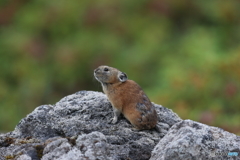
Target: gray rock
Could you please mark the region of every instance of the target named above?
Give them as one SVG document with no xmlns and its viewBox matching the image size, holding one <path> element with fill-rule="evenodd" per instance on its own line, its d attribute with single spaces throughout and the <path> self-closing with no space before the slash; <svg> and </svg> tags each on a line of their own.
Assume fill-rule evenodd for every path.
<svg viewBox="0 0 240 160">
<path fill-rule="evenodd" d="M 33 159 L 29 156 L 25 154 L 20 156 L 16 159 L 19 160 L 31 160 Z"/>
<path fill-rule="evenodd" d="M 158 114 L 158 123 L 156 129 L 139 131 L 134 129 L 132 125 L 123 117 L 120 118 L 117 124 L 108 123 L 113 116 L 111 105 L 104 94 L 99 92 L 85 91 L 81 91 L 65 97 L 54 105 L 43 105 L 38 107 L 31 113 L 21 120 L 14 131 L 0 135 L 0 160 L 11 159 L 23 160 L 24 159 L 41 160 L 54 160 L 58 159 L 63 160 L 67 159 L 71 160 L 84 159 L 114 160 L 127 159 L 135 160 L 160 159 L 235 159 L 240 157 L 231 157 L 219 154 L 230 152 L 238 152 L 240 155 L 240 138 L 235 135 L 218 128 L 209 126 L 189 120 L 182 121 L 174 112 L 162 106 L 153 103 Z"/>
<path fill-rule="evenodd" d="M 30 157 L 31 159 L 38 160 L 39 158 L 39 146 L 43 146 L 42 145 L 41 143 L 37 143 L 32 141 L 32 142 L 25 139 L 14 139 L 11 141 L 9 140 L 8 145 L 2 145 L 2 143 L 0 143 L 0 160 L 5 159 L 24 159 L 24 157 Z M 6 141 L 6 139 L 10 139 L 9 137 L 1 137 L 1 139 L 4 138 Z"/>
<path fill-rule="evenodd" d="M 58 159 L 65 160 L 70 160 L 68 159 L 77 160 L 81 159 L 84 160 L 92 160 L 96 159 L 96 157 L 100 160 L 102 160 L 113 159 L 112 155 L 110 155 L 110 149 L 109 145 L 106 141 L 106 138 L 102 133 L 98 132 L 92 132 L 92 133 L 80 135 L 78 136 L 77 140 L 73 141 L 72 142 L 65 138 L 60 138 L 56 139 L 51 142 L 44 148 L 42 160 L 60 160 Z"/>
<path fill-rule="evenodd" d="M 175 159 L 180 160 L 203 160 L 207 159 L 212 160 L 240 159 L 240 155 L 236 156 L 231 156 L 227 154 L 230 152 L 234 152 L 240 154 L 240 137 L 228 132 L 216 127 L 213 127 L 203 124 L 190 120 L 186 120 L 176 123 L 160 141 L 156 146 L 152 152 L 151 160 L 171 160 Z"/>
<path fill-rule="evenodd" d="M 181 120 L 178 116 L 170 110 L 160 105 L 154 104 L 159 117 L 159 121 L 156 129 L 151 130 L 137 131 L 133 127 L 125 118 L 121 117 L 116 125 L 109 123 L 113 115 L 112 109 L 111 105 L 104 94 L 100 92 L 85 91 L 81 91 L 63 98 L 59 102 L 54 105 L 45 105 L 37 107 L 34 111 L 21 120 L 14 131 L 8 133 L 0 136 L 0 158 L 16 158 L 21 159 L 28 156 L 32 159 L 80 159 L 76 157 L 81 157 L 81 159 L 134 159 L 149 159 L 152 151 L 154 147 L 165 134 L 166 134 L 170 127 Z"/>
</svg>

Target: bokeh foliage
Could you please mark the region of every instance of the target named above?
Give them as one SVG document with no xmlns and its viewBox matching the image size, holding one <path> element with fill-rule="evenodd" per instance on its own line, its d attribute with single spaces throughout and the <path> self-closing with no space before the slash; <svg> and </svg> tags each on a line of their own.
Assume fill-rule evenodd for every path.
<svg viewBox="0 0 240 160">
<path fill-rule="evenodd" d="M 113 1 L 109 0 L 95 1 L 83 1 L 15 0 L 2 0 L 0 4 L 0 64 L 1 69 L 0 76 L 0 130 L 9 131 L 24 117 L 36 107 L 43 104 L 53 104 L 66 95 L 82 90 L 94 90 L 101 91 L 100 84 L 93 79 L 93 69 L 99 65 L 104 64 L 118 68 L 128 74 L 129 78 L 134 80 L 141 85 L 152 101 L 172 109 L 184 119 L 191 119 L 212 125 L 218 126 L 235 133 L 240 134 L 240 47 L 240 1 L 234 1 L 212 0 L 207 2 L 200 0 L 165 0 Z"/>
</svg>

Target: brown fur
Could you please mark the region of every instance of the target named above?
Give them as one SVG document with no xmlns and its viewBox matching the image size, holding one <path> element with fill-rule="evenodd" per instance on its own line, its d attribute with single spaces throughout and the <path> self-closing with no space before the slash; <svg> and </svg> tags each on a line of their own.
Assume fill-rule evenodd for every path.
<svg viewBox="0 0 240 160">
<path fill-rule="evenodd" d="M 106 94 L 113 107 L 114 110 L 116 110 L 116 113 L 113 119 L 114 123 L 117 121 L 118 114 L 121 113 L 128 119 L 133 126 L 140 130 L 145 129 L 150 129 L 155 127 L 157 123 L 157 114 L 154 107 L 148 98 L 139 85 L 135 82 L 131 80 L 127 80 L 126 74 L 114 68 L 106 66 L 99 66 L 94 72 L 95 77 L 102 85 L 104 93 Z"/>
</svg>

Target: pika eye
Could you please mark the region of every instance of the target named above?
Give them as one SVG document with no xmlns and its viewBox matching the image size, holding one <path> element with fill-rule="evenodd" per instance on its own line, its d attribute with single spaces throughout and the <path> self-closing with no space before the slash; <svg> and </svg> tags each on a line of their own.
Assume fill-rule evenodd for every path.
<svg viewBox="0 0 240 160">
<path fill-rule="evenodd" d="M 108 68 L 104 68 L 104 72 L 105 70 L 106 72 L 110 70 Z"/>
</svg>

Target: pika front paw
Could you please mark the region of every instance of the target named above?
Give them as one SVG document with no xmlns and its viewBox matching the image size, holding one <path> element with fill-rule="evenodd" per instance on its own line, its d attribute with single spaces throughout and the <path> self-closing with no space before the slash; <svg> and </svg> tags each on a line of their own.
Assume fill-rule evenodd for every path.
<svg viewBox="0 0 240 160">
<path fill-rule="evenodd" d="M 114 117 L 111 122 L 112 124 L 116 124 L 118 120 L 117 117 Z"/>
</svg>

